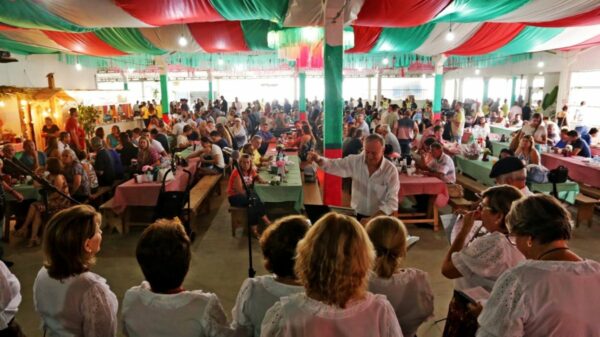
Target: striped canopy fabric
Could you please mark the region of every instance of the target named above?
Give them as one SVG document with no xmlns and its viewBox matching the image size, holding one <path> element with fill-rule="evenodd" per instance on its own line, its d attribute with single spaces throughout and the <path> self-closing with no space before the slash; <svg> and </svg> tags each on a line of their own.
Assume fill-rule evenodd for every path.
<svg viewBox="0 0 600 337">
<path fill-rule="evenodd" d="M 263 59 L 273 62 L 275 54 L 282 59 L 306 60 L 298 65 L 309 67 L 322 66 L 323 27 L 325 8 L 321 0 L 57 0 L 50 1 L 20 0 L 16 1 L 0 1 L 0 49 L 19 54 L 43 54 L 56 53 L 86 57 L 121 59 L 147 58 L 151 56 L 172 55 L 241 53 L 254 56 L 269 55 Z M 432 56 L 446 54 L 449 59 L 483 57 L 492 59 L 548 50 L 569 50 L 600 45 L 600 0 L 348 0 L 340 16 L 345 25 L 344 40 L 346 58 L 356 62 L 364 57 L 377 58 L 393 54 L 398 58 L 423 61 Z"/>
</svg>

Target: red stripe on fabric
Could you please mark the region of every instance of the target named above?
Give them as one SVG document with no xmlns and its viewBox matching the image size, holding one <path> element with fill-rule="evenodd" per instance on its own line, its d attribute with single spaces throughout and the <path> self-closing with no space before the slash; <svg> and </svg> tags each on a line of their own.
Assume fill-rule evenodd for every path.
<svg viewBox="0 0 600 337">
<path fill-rule="evenodd" d="M 600 6 L 588 12 L 556 20 L 544 22 L 529 22 L 524 23 L 531 26 L 544 27 L 565 27 L 582 26 L 600 24 Z"/>
<path fill-rule="evenodd" d="M 446 52 L 443 54 L 452 55 L 460 55 L 465 56 L 486 54 L 487 53 L 492 52 L 502 47 L 508 43 L 520 33 L 525 27 L 525 25 L 520 23 L 492 23 L 488 22 L 483 24 L 481 28 L 468 40 L 456 48 Z"/>
<path fill-rule="evenodd" d="M 223 22 L 199 23 L 188 24 L 189 31 L 203 50 L 209 53 L 226 52 L 233 52 L 248 51 L 250 50 L 245 40 L 243 30 L 239 21 L 221 21 Z"/>
<path fill-rule="evenodd" d="M 346 51 L 346 53 L 366 53 L 370 51 L 375 45 L 380 36 L 382 31 L 382 27 L 371 27 L 357 26 L 353 26 L 354 32 L 354 47 Z"/>
<path fill-rule="evenodd" d="M 198 22 L 206 22 L 223 21 L 224 19 L 211 4 L 209 0 L 163 0 L 159 1 L 153 0 L 115 0 L 116 4 L 131 15 L 143 22 L 155 26 L 161 26 L 175 24 L 180 24 Z"/>
<path fill-rule="evenodd" d="M 92 32 L 86 33 L 68 33 L 53 31 L 43 31 L 43 33 L 58 44 L 71 51 L 82 54 L 96 56 L 121 56 L 128 54 L 111 46 L 99 38 Z"/>
<path fill-rule="evenodd" d="M 7 25 L 5 25 L 1 23 L 0 24 L 0 31 L 7 31 L 20 29 L 20 28 Z"/>
<path fill-rule="evenodd" d="M 593 47 L 600 45 L 600 35 L 597 35 L 597 36 L 575 45 L 559 49 L 562 51 L 567 51 L 576 50 Z"/>
<path fill-rule="evenodd" d="M 326 173 L 323 181 L 324 191 L 323 200 L 325 205 L 341 206 L 342 194 L 342 180 L 340 177 L 332 175 Z M 342 158 L 342 149 L 324 149 L 324 155 L 328 158 Z"/>
<path fill-rule="evenodd" d="M 453 0 L 366 0 L 363 5 L 358 15 L 357 20 L 352 24 L 362 26 L 393 27 L 411 27 L 420 25 L 428 22 L 432 19 L 448 5 Z"/>
</svg>

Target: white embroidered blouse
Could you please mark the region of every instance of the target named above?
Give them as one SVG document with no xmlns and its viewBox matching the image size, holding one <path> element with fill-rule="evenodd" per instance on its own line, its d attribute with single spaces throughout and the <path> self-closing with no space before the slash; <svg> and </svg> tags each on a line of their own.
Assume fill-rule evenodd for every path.
<svg viewBox="0 0 600 337">
<path fill-rule="evenodd" d="M 11 273 L 4 263 L 5 262 L 0 261 L 0 330 L 6 329 L 11 321 L 13 319 L 17 312 L 22 299 L 20 292 L 20 284 L 15 275 Z"/>
</svg>

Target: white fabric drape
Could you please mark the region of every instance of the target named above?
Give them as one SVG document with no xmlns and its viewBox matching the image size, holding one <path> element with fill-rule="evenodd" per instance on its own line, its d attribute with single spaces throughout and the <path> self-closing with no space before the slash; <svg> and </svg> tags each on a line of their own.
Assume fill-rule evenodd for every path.
<svg viewBox="0 0 600 337">
<path fill-rule="evenodd" d="M 504 15 L 488 21 L 503 22 L 540 22 L 551 21 L 568 17 L 587 12 L 600 6 L 599 0 L 532 0 L 517 9 Z"/>
<path fill-rule="evenodd" d="M 48 48 L 57 50 L 65 52 L 70 52 L 69 50 L 58 44 L 51 39 L 47 36 L 41 31 L 37 30 L 15 30 L 11 31 L 2 31 L 2 35 L 9 39 L 22 43 L 34 46 Z"/>
<path fill-rule="evenodd" d="M 152 27 L 130 15 L 118 6 L 111 0 L 96 0 L 92 1 L 88 0 L 44 0 L 40 2 L 52 13 L 64 19 L 81 26 L 88 27 Z"/>
<path fill-rule="evenodd" d="M 164 50 L 182 52 L 203 52 L 203 50 L 193 37 L 186 24 L 180 24 L 176 25 L 165 26 L 158 28 L 140 28 L 140 33 L 156 47 Z M 186 37 L 188 44 L 184 47 L 179 46 L 179 40 L 181 36 Z"/>
<path fill-rule="evenodd" d="M 532 51 L 533 52 L 563 48 L 579 44 L 600 34 L 600 25 L 596 25 L 592 26 L 576 27 L 567 28 L 550 40 L 546 42 L 535 47 Z"/>
<path fill-rule="evenodd" d="M 322 5 L 322 0 L 289 0 L 288 11 L 284 22 L 284 26 L 289 27 L 318 26 L 323 26 L 324 20 L 324 8 Z M 344 24 L 354 21 L 362 7 L 365 0 L 349 0 L 347 6 L 344 10 Z"/>
<path fill-rule="evenodd" d="M 453 41 L 448 41 L 446 37 L 449 31 L 450 25 L 449 23 L 438 23 L 431 32 L 429 36 L 421 46 L 415 50 L 415 54 L 430 56 L 440 54 L 446 51 L 453 49 L 462 44 L 475 34 L 483 23 L 452 23 L 452 32 L 454 33 L 455 37 Z"/>
</svg>

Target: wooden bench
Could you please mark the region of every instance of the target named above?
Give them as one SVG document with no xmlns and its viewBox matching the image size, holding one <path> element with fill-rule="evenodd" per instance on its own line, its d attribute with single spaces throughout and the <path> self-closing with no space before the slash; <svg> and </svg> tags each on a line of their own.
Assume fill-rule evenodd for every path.
<svg viewBox="0 0 600 337">
<path fill-rule="evenodd" d="M 451 207 L 453 212 L 457 211 L 458 210 L 468 210 L 472 207 L 473 203 L 473 202 L 461 197 L 459 198 L 450 198 L 448 203 Z"/>
<path fill-rule="evenodd" d="M 579 184 L 580 192 L 580 193 L 593 198 L 596 199 L 600 199 L 600 189 L 593 187 L 581 183 Z"/>
<path fill-rule="evenodd" d="M 321 193 L 318 182 L 314 182 L 312 183 L 305 183 L 303 184 L 304 204 L 313 205 L 323 205 L 323 202 Z"/>
<path fill-rule="evenodd" d="M 477 182 L 477 181 L 462 174 L 457 174 L 456 177 L 456 183 L 462 185 L 464 189 L 468 190 L 474 194 L 478 194 L 487 189 L 489 187 Z"/>
<path fill-rule="evenodd" d="M 576 226 L 585 221 L 587 221 L 588 227 L 591 227 L 595 207 L 599 200 L 582 194 L 581 193 L 577 195 L 575 204 L 577 208 Z"/>
<path fill-rule="evenodd" d="M 113 189 L 111 186 L 99 186 L 95 193 L 91 194 L 89 198 L 88 199 L 89 204 L 93 206 L 97 207 L 103 202 L 105 197 L 111 194 Z"/>
<path fill-rule="evenodd" d="M 198 214 L 198 211 L 201 206 L 204 205 L 205 211 L 208 212 L 210 211 L 210 198 L 206 198 L 213 192 L 211 191 L 216 190 L 218 195 L 221 193 L 220 188 L 220 180 L 222 176 L 221 174 L 217 175 L 206 175 L 201 178 L 198 182 L 190 191 L 190 209 L 194 214 Z"/>
<path fill-rule="evenodd" d="M 114 198 L 110 198 L 110 199 L 102 204 L 99 208 L 102 215 L 102 228 L 108 228 L 109 230 L 116 229 L 119 234 L 127 234 L 128 230 L 128 226 L 126 226 L 123 216 L 116 214 L 113 210 L 113 202 Z"/>
</svg>

